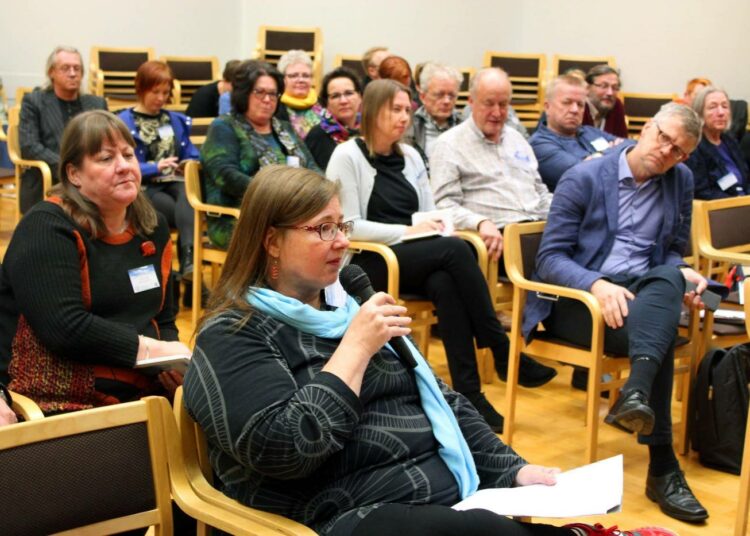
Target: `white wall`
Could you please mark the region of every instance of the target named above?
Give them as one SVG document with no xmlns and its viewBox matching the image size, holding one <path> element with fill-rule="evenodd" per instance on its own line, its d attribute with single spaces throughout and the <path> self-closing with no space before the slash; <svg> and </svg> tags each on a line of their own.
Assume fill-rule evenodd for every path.
<svg viewBox="0 0 750 536">
<path fill-rule="evenodd" d="M 360 54 L 371 45 L 386 44 L 413 64 L 430 58 L 460 66 L 480 66 L 484 50 L 547 53 L 550 63 L 554 53 L 614 55 L 622 69 L 625 91 L 660 92 L 680 92 L 689 78 L 703 75 L 726 87 L 732 97 L 750 100 L 750 70 L 746 66 L 750 53 L 746 30 L 750 15 L 750 3 L 746 0 L 683 0 L 679 1 L 650 0 L 608 1 L 560 0 L 465 0 L 461 2 L 439 2 L 435 0 L 319 0 L 314 2 L 285 0 L 177 0 L 112 2 L 89 0 L 70 0 L 64 5 L 51 1 L 3 2 L 0 23 L 0 35 L 5 36 L 0 72 L 10 98 L 18 85 L 36 85 L 43 80 L 44 59 L 55 45 L 62 43 L 79 47 L 87 62 L 91 45 L 152 46 L 157 54 L 217 55 L 222 63 L 230 58 L 250 56 L 254 48 L 259 24 L 278 25 L 319 26 L 323 29 L 325 69 L 329 68 L 336 54 Z"/>
</svg>

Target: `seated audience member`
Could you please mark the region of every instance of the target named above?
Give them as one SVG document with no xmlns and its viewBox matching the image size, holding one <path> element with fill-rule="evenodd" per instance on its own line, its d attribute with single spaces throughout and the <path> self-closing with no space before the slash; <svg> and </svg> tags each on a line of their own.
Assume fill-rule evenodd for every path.
<svg viewBox="0 0 750 536">
<path fill-rule="evenodd" d="M 13 401 L 10 393 L 4 385 L 0 382 L 0 427 L 18 422 L 18 419 L 12 408 Z"/>
<path fill-rule="evenodd" d="M 443 132 L 456 125 L 461 121 L 460 115 L 455 108 L 456 101 L 461 83 L 463 79 L 460 73 L 452 67 L 430 62 L 426 64 L 421 71 L 420 89 L 420 97 L 422 104 L 414 114 L 412 123 L 405 137 L 405 141 L 417 149 L 427 164 L 427 156 L 435 139 Z"/>
<path fill-rule="evenodd" d="M 546 115 L 546 124 L 540 124 L 529 140 L 538 162 L 540 175 L 550 191 L 554 192 L 556 185 L 563 173 L 581 161 L 600 156 L 611 147 L 623 140 L 594 127 L 582 125 L 584 111 L 586 104 L 587 85 L 585 81 L 577 77 L 569 75 L 561 75 L 551 81 L 547 87 L 544 107 Z"/>
<path fill-rule="evenodd" d="M 511 83 L 505 71 L 495 68 L 486 68 L 477 72 L 471 80 L 469 101 L 472 107 L 472 117 L 437 137 L 430 155 L 432 188 L 438 208 L 452 209 L 456 228 L 478 231 L 487 246 L 489 255 L 498 260 L 502 251 L 502 230 L 508 223 L 546 219 L 552 196 L 539 175 L 537 162 L 531 147 L 516 130 L 507 125 L 507 116 L 512 93 Z M 524 368 L 522 363 L 521 378 L 523 382 Z"/>
<path fill-rule="evenodd" d="M 205 85 L 196 90 L 191 99 L 186 111 L 186 115 L 193 117 L 215 117 L 229 112 L 229 98 L 231 94 L 232 84 L 232 80 L 234 72 L 241 62 L 237 59 L 228 61 L 225 65 L 222 75 L 222 79 Z"/>
<path fill-rule="evenodd" d="M 355 239 L 384 243 L 390 246 L 399 261 L 400 292 L 426 295 L 435 305 L 454 389 L 468 397 L 495 431 L 502 431 L 503 420 L 481 393 L 474 342 L 481 348 L 490 347 L 498 374 L 504 380 L 507 370 L 509 340 L 494 312 L 485 280 L 467 243 L 456 237 L 433 237 L 409 241 L 409 235 L 442 230 L 442 224 L 434 220 L 412 225 L 412 213 L 435 209 L 424 162 L 413 147 L 398 142 L 409 124 L 410 106 L 408 87 L 391 80 L 373 81 L 364 92 L 362 122 L 363 139 L 350 140 L 338 146 L 331 157 L 326 173 L 329 179 L 342 181 L 341 199 L 345 218 L 353 221 L 352 235 Z M 385 288 L 387 273 L 378 254 L 363 252 L 352 259 L 369 273 L 375 288 Z M 544 385 L 556 374 L 555 370 L 529 360 L 521 374 L 530 386 Z"/>
<path fill-rule="evenodd" d="M 172 392 L 183 378 L 175 370 L 152 375 L 133 368 L 144 359 L 172 355 L 190 355 L 190 350 L 178 340 L 169 278 L 172 253 L 169 228 L 141 190 L 141 177 L 132 136 L 124 123 L 106 111 L 88 111 L 73 118 L 66 128 L 62 140 L 60 162 L 60 184 L 54 187 L 51 198 L 35 206 L 20 222 L 10 241 L 0 276 L 0 375 L 10 374 L 9 389 L 32 398 L 46 414 L 135 400 L 147 394 Z"/>
<path fill-rule="evenodd" d="M 285 90 L 281 98 L 281 104 L 278 108 L 277 114 L 280 119 L 289 121 L 300 139 L 304 140 L 309 131 L 320 122 L 320 118 L 323 112 L 323 108 L 318 101 L 318 94 L 312 87 L 312 61 L 308 53 L 302 50 L 290 50 L 281 57 L 278 63 L 278 68 L 284 78 Z"/>
<path fill-rule="evenodd" d="M 164 215 L 170 227 L 178 229 L 180 249 L 179 253 L 180 271 L 184 280 L 192 281 L 193 268 L 194 212 L 187 199 L 182 175 L 185 160 L 197 160 L 200 154 L 190 140 L 191 117 L 164 109 L 171 95 L 173 80 L 172 71 L 166 63 L 159 61 L 149 61 L 142 64 L 136 72 L 135 85 L 137 100 L 136 106 L 119 112 L 119 116 L 130 130 L 136 144 L 135 155 L 139 163 L 142 181 L 147 195 L 158 212 Z"/>
<path fill-rule="evenodd" d="M 593 126 L 620 138 L 627 138 L 628 134 L 623 103 L 619 100 L 618 95 L 620 88 L 620 72 L 606 64 L 601 64 L 591 68 L 586 76 L 586 81 L 589 85 L 587 106 L 584 112 L 583 124 Z"/>
<path fill-rule="evenodd" d="M 409 88 L 410 92 L 412 111 L 417 110 L 421 105 L 414 82 L 410 65 L 403 57 L 390 55 L 382 61 L 378 70 L 379 79 L 390 79 L 399 82 Z"/>
<path fill-rule="evenodd" d="M 713 84 L 708 78 L 694 78 L 688 81 L 687 85 L 682 97 L 675 99 L 675 102 L 689 106 L 692 106 L 692 103 L 695 96 L 699 91 L 708 86 L 712 86 Z"/>
<path fill-rule="evenodd" d="M 367 50 L 362 57 L 362 65 L 365 72 L 366 73 L 365 78 L 362 82 L 362 90 L 373 80 L 379 79 L 378 71 L 381 61 L 390 55 L 390 53 L 387 47 L 375 46 Z"/>
<path fill-rule="evenodd" d="M 82 94 L 81 87 L 84 71 L 82 57 L 76 48 L 65 46 L 57 46 L 47 59 L 46 72 L 49 82 L 42 88 L 35 88 L 33 92 L 24 95 L 20 112 L 19 131 L 19 140 L 21 155 L 24 159 L 41 160 L 49 164 L 54 184 L 58 181 L 58 171 L 60 142 L 65 125 L 75 116 L 83 111 L 107 108 L 105 100 L 100 97 Z M 27 168 L 22 174 L 20 196 L 20 209 L 23 214 L 44 197 L 41 171 L 36 168 Z"/>
<path fill-rule="evenodd" d="M 605 327 L 605 352 L 630 356 L 631 372 L 605 422 L 637 435 L 640 443 L 648 445 L 650 457 L 646 494 L 669 516 L 689 522 L 701 522 L 709 516 L 690 490 L 672 447 L 671 403 L 674 368 L 674 347 L 683 299 L 691 306 L 701 306 L 699 294 L 706 288 L 706 280 L 684 263 L 683 257 L 690 233 L 692 201 L 692 173 L 682 163 L 695 148 L 700 136 L 701 120 L 686 106 L 669 102 L 644 127 L 636 145 L 622 146 L 601 158 L 582 163 L 566 172 L 558 183 L 536 260 L 535 279 L 591 292 L 601 306 Z M 529 292 L 523 325 L 523 336 L 532 336 L 540 320 L 549 334 L 579 345 L 590 345 L 591 321 L 588 309 L 580 302 L 562 297 L 553 303 Z M 686 292 L 686 281 L 697 284 L 697 291 Z"/>
<path fill-rule="evenodd" d="M 322 290 L 336 281 L 347 246 L 351 222 L 344 221 L 337 185 L 307 170 L 271 166 L 261 170 L 245 194 L 238 226 L 208 314 L 197 337 L 196 351 L 185 381 L 185 403 L 206 434 L 212 466 L 224 494 L 247 505 L 294 519 L 324 536 L 424 535 L 444 536 L 457 534 L 579 536 L 611 534 L 654 536 L 675 536 L 670 530 L 653 528 L 630 532 L 576 523 L 561 527 L 521 522 L 483 510 L 457 511 L 449 507 L 480 488 L 555 484 L 557 469 L 529 464 L 495 435 L 465 398 L 448 387 L 433 374 L 423 357 L 408 343 L 418 368 L 408 369 L 386 343 L 393 337 L 409 334 L 406 312 L 388 294 L 378 293 L 359 307 L 351 296 L 338 308 L 325 302 Z"/>
<path fill-rule="evenodd" d="M 694 198 L 699 199 L 716 199 L 746 194 L 750 192 L 750 177 L 747 163 L 744 159 L 738 143 L 728 131 L 732 122 L 729 97 L 724 90 L 713 86 L 708 86 L 698 92 L 692 102 L 693 109 L 703 120 L 703 136 L 698 146 L 687 161 L 687 166 L 693 171 L 694 181 Z"/>
<path fill-rule="evenodd" d="M 307 148 L 297 135 L 289 122 L 274 117 L 280 95 L 284 90 L 284 78 L 276 69 L 267 64 L 251 60 L 242 63 L 236 70 L 232 90 L 232 113 L 220 117 L 213 121 L 201 150 L 201 161 L 204 166 L 206 199 L 208 203 L 231 207 L 239 207 L 243 195 L 252 178 L 259 169 L 269 164 L 285 164 L 319 170 Z M 208 234 L 212 242 L 219 247 L 227 248 L 236 219 L 228 216 L 208 218 Z"/>
<path fill-rule="evenodd" d="M 336 146 L 353 136 L 359 134 L 361 98 L 361 85 L 356 75 L 346 68 L 340 67 L 328 73 L 323 79 L 319 102 L 325 109 L 320 122 L 308 133 L 305 142 L 320 169 L 325 169 Z"/>
</svg>

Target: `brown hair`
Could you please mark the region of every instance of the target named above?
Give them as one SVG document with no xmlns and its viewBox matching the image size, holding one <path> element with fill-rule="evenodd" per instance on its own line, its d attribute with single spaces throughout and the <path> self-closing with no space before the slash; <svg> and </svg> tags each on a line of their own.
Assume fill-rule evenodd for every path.
<svg viewBox="0 0 750 536">
<path fill-rule="evenodd" d="M 147 92 L 154 87 L 167 82 L 171 88 L 174 78 L 171 68 L 165 63 L 160 61 L 152 60 L 141 64 L 136 73 L 134 84 L 136 93 L 139 99 Z"/>
<path fill-rule="evenodd" d="M 363 97 L 361 119 L 361 130 L 362 136 L 372 156 L 374 155 L 373 149 L 375 134 L 380 114 L 384 108 L 392 106 L 394 99 L 399 92 L 403 92 L 410 96 L 410 90 L 404 85 L 394 80 L 387 79 L 373 80 L 366 86 Z M 398 154 L 402 154 L 396 142 L 392 149 Z"/>
<path fill-rule="evenodd" d="M 111 113 L 103 110 L 92 110 L 77 115 L 67 125 L 62 135 L 59 170 L 60 183 L 53 187 L 51 193 L 60 197 L 64 211 L 79 225 L 90 230 L 91 237 L 98 238 L 108 234 L 97 205 L 82 195 L 78 189 L 70 180 L 68 174 L 69 165 L 80 170 L 85 157 L 93 156 L 100 151 L 105 140 L 113 144 L 121 139 L 134 148 L 135 143 L 127 126 L 117 117 Z M 127 209 L 126 217 L 140 235 L 150 235 L 157 226 L 157 216 L 152 204 L 140 190 L 135 200 Z"/>
<path fill-rule="evenodd" d="M 210 319 L 228 311 L 237 310 L 246 312 L 238 326 L 247 322 L 252 314 L 252 310 L 246 299 L 247 288 L 264 286 L 269 265 L 269 260 L 265 247 L 265 238 L 270 228 L 277 228 L 281 233 L 286 232 L 282 227 L 297 225 L 320 213 L 339 191 L 339 183 L 328 180 L 321 175 L 305 168 L 296 168 L 279 165 L 270 165 L 262 168 L 254 177 L 244 195 L 240 209 L 240 216 L 232 236 L 221 276 L 211 295 L 207 310 L 199 325 L 199 329 Z"/>
<path fill-rule="evenodd" d="M 412 78 L 411 69 L 407 61 L 403 58 L 399 56 L 387 56 L 381 63 L 378 69 L 378 74 L 381 79 L 390 79 L 395 80 L 407 86 L 411 83 Z"/>
</svg>

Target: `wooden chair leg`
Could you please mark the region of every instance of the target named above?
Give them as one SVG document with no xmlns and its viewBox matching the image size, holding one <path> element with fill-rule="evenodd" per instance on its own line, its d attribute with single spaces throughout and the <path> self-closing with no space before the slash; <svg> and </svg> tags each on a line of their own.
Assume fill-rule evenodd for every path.
<svg viewBox="0 0 750 536">
<path fill-rule="evenodd" d="M 740 478 L 740 484 L 739 497 L 735 525 L 735 536 L 745 536 L 747 527 L 748 517 L 748 500 L 750 497 L 750 432 L 750 413 L 748 413 L 748 422 L 746 429 L 743 455 Z"/>
</svg>

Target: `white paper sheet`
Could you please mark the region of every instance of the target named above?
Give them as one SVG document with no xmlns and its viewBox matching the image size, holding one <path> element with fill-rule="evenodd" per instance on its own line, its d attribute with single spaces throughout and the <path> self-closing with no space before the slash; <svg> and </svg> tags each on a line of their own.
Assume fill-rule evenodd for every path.
<svg viewBox="0 0 750 536">
<path fill-rule="evenodd" d="M 538 485 L 510 488 L 481 490 L 452 507 L 457 510 L 465 510 L 480 508 L 492 511 L 501 515 L 543 517 L 576 517 L 590 515 L 598 515 L 620 511 L 623 491 L 623 456 L 619 455 L 611 458 L 564 472 L 557 475 L 557 484 L 553 486 Z"/>
</svg>

